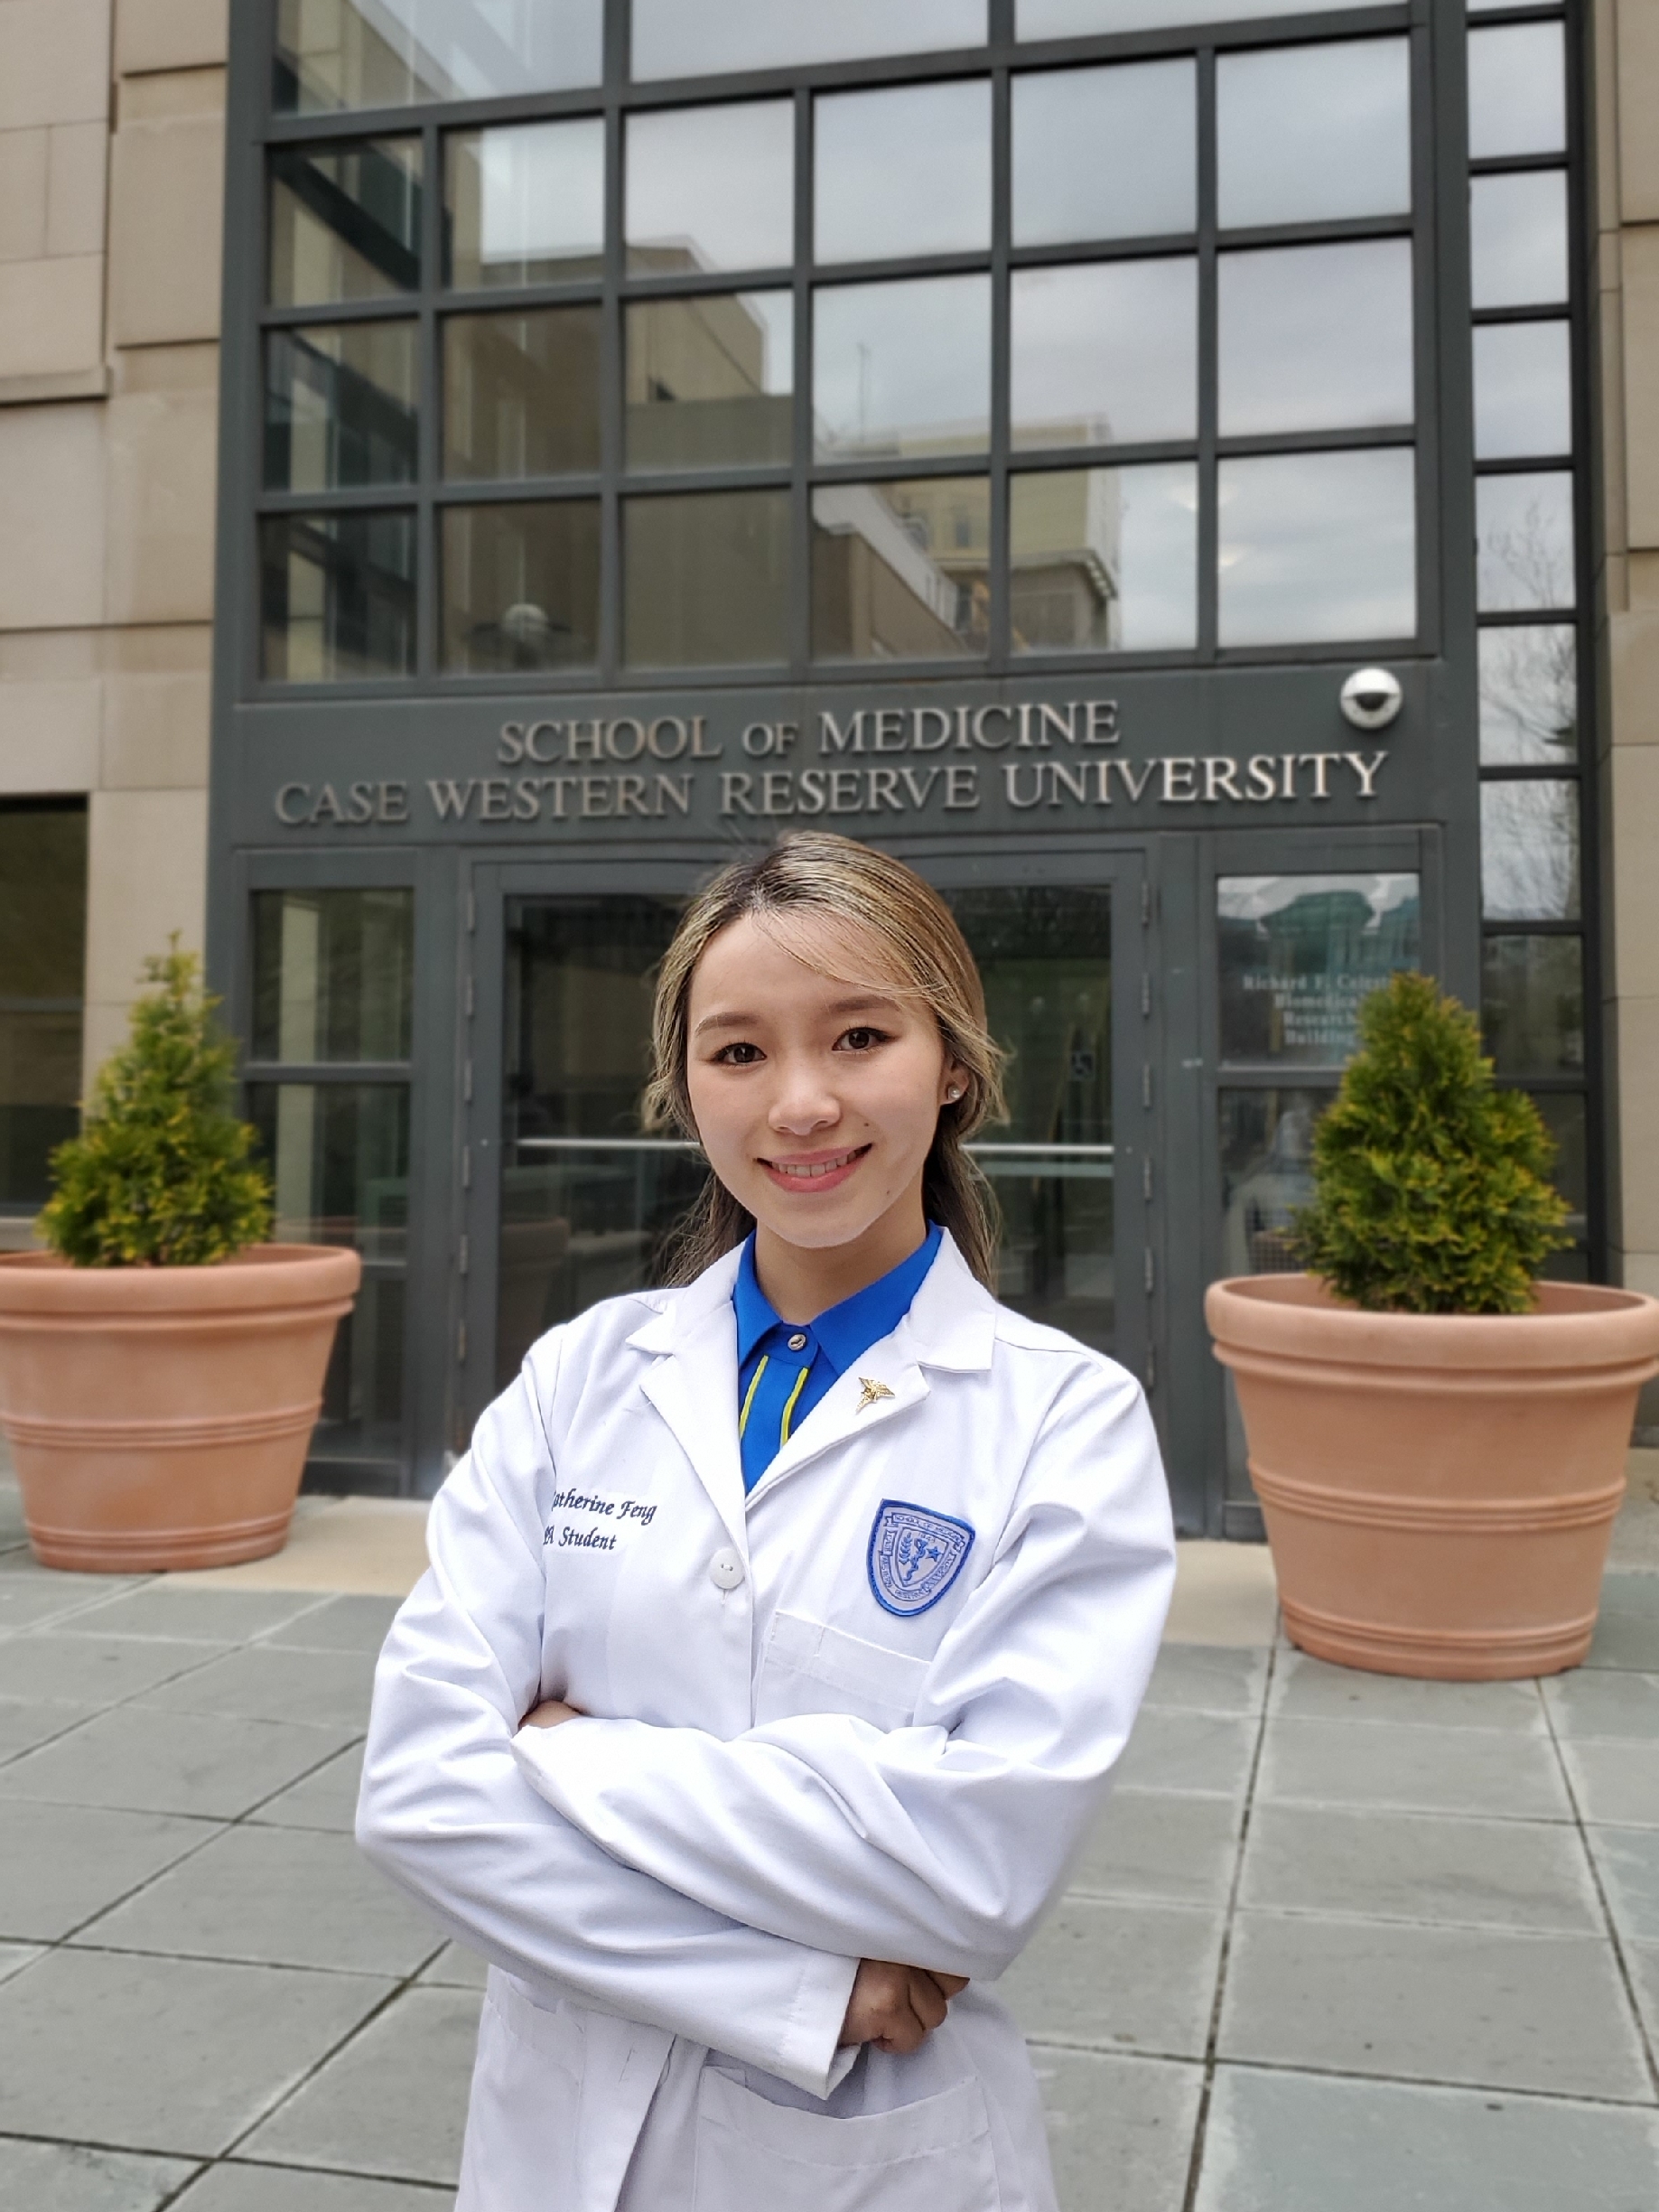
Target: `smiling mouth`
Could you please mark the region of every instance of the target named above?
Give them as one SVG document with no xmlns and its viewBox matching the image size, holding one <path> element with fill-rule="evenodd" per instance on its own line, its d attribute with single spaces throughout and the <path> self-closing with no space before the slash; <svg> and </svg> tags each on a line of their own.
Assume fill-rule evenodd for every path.
<svg viewBox="0 0 1659 2212">
<path fill-rule="evenodd" d="M 761 1162 L 771 1173 L 793 1181 L 812 1182 L 839 1174 L 865 1156 L 871 1147 L 867 1144 L 809 1160 L 788 1160 L 763 1159 Z"/>
</svg>

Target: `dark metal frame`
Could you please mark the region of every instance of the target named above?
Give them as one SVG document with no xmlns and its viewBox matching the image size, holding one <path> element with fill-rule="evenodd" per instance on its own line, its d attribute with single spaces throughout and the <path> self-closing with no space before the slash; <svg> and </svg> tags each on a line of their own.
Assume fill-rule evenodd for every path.
<svg viewBox="0 0 1659 2212">
<path fill-rule="evenodd" d="M 419 482 L 316 494 L 263 491 L 256 424 L 239 453 L 225 453 L 243 485 L 238 527 L 276 514 L 402 511 L 416 518 L 416 667 L 405 677 L 309 684 L 266 682 L 258 673 L 258 625 L 247 581 L 223 607 L 236 624 L 239 695 L 286 699 L 509 695 L 530 682 L 550 695 L 626 684 L 634 690 L 811 680 L 817 685 L 869 682 L 871 664 L 811 658 L 811 491 L 817 484 L 986 476 L 991 494 L 989 654 L 880 665 L 912 678 L 1053 675 L 1098 670 L 1101 654 L 1012 653 L 1009 641 L 1009 474 L 1192 459 L 1200 480 L 1197 649 L 1112 653 L 1112 668 L 1254 666 L 1430 656 L 1440 649 L 1440 536 L 1434 496 L 1439 467 L 1433 103 L 1429 0 L 1170 30 L 1027 43 L 1013 39 L 1013 0 L 992 0 L 989 45 L 964 52 L 634 84 L 626 78 L 628 0 L 610 0 L 605 84 L 590 89 L 451 104 L 298 117 L 273 116 L 257 47 L 245 72 L 258 79 L 247 117 L 259 145 L 351 145 L 376 136 L 422 142 L 423 285 L 406 296 L 294 309 L 264 308 L 266 225 L 257 214 L 258 255 L 242 257 L 245 299 L 263 331 L 375 319 L 418 320 L 422 387 Z M 1414 639 L 1224 648 L 1216 645 L 1216 467 L 1229 457 L 1413 446 L 1416 457 L 1419 630 Z M 1216 425 L 1216 292 L 1217 249 L 1394 237 L 1415 238 L 1415 422 L 1396 427 L 1220 438 Z M 1403 217 L 1219 231 L 1216 218 L 1215 70 L 1219 54 L 1268 45 L 1327 43 L 1385 34 L 1409 36 L 1412 89 L 1412 213 Z M 1199 273 L 1198 425 L 1189 440 L 1012 453 L 1008 426 L 1009 276 L 1015 268 L 1192 253 Z M 1027 247 L 1011 244 L 1011 78 L 1030 69 L 1194 55 L 1198 102 L 1198 226 L 1189 233 Z M 825 462 L 813 458 L 810 364 L 814 289 L 890 278 L 911 278 L 988 273 L 993 303 L 989 446 L 957 455 Z M 985 251 L 816 266 L 812 259 L 813 101 L 822 91 L 987 79 L 993 101 L 992 233 Z M 623 309 L 635 302 L 768 289 L 794 291 L 796 378 L 792 460 L 782 465 L 639 473 L 624 468 L 621 417 Z M 788 660 L 761 667 L 630 667 L 623 658 L 621 590 L 624 498 L 784 488 L 792 492 L 792 632 Z M 795 263 L 717 275 L 629 276 L 622 232 L 623 125 L 629 113 L 790 96 L 796 119 Z M 497 482 L 443 480 L 440 472 L 441 324 L 450 314 L 582 303 L 601 307 L 601 468 L 596 472 Z M 592 667 L 493 675 L 444 673 L 439 665 L 440 513 L 445 508 L 598 499 L 601 509 L 600 655 Z M 591 280 L 461 293 L 442 287 L 443 139 L 458 128 L 591 116 L 606 123 L 605 227 L 602 275 Z M 261 35 L 268 55 L 274 0 L 256 0 Z"/>
</svg>

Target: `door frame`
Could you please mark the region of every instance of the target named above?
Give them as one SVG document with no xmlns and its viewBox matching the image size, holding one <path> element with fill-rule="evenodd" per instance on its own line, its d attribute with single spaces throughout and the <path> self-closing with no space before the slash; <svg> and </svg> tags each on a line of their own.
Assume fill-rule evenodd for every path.
<svg viewBox="0 0 1659 2212">
<path fill-rule="evenodd" d="M 1114 1144 L 1118 1360 L 1150 1386 L 1156 1411 L 1161 1386 L 1156 1347 L 1161 1322 L 1165 1265 L 1154 1245 L 1162 1174 L 1152 1163 L 1157 1058 L 1162 1030 L 1151 950 L 1155 915 L 1145 843 L 1049 837 L 1039 843 L 990 837 L 884 839 L 882 844 L 944 889 L 1031 885 L 1111 889 Z M 454 1409 L 451 1450 L 462 1450 L 471 1426 L 493 1395 L 504 1074 L 507 901 L 513 897 L 651 894 L 688 891 L 732 854 L 677 849 L 629 859 L 593 851 L 537 861 L 482 854 L 468 864 L 458 919 L 462 954 L 458 1025 L 459 1141 L 455 1150 L 460 1237 L 458 1267 L 452 1272 Z"/>
</svg>

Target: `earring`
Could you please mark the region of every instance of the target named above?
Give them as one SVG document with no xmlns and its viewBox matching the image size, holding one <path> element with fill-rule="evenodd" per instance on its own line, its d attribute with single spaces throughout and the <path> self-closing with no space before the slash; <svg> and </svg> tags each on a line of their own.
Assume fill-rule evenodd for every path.
<svg viewBox="0 0 1659 2212">
<path fill-rule="evenodd" d="M 946 1091 L 946 1103 L 955 1103 L 961 1096 L 960 1087 L 953 1087 Z"/>
</svg>

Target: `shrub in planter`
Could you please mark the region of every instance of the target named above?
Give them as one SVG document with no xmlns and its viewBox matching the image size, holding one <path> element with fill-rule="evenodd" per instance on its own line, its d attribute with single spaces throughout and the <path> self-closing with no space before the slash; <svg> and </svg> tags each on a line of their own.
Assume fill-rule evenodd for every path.
<svg viewBox="0 0 1659 2212">
<path fill-rule="evenodd" d="M 1545 1673 L 1578 1663 L 1589 1647 L 1638 1388 L 1659 1369 L 1659 1302 L 1620 1290 L 1538 1280 L 1538 1270 L 1562 1244 L 1566 1206 L 1547 1181 L 1553 1146 L 1530 1099 L 1496 1087 L 1472 1016 L 1419 975 L 1398 975 L 1361 1009 L 1361 1048 L 1314 1137 L 1315 1201 L 1296 1224 L 1303 1274 L 1238 1278 L 1211 1285 L 1206 1302 L 1216 1355 L 1233 1372 L 1291 1640 L 1320 1657 L 1383 1672 L 1474 1678 Z"/>
<path fill-rule="evenodd" d="M 17 1466 L 31 1542 L 43 1563 L 98 1572 L 228 1563 L 280 1549 L 290 1522 L 335 1328 L 356 1292 L 361 1264 L 352 1251 L 270 1242 L 269 1181 L 252 1157 L 254 1132 L 229 1110 L 235 1046 L 219 1033 L 195 958 L 172 951 L 145 965 L 152 989 L 134 1008 L 129 1041 L 99 1072 L 84 1133 L 53 1153 L 54 1194 L 41 1219 L 48 1252 L 0 1256 L 0 1416 Z"/>
</svg>

